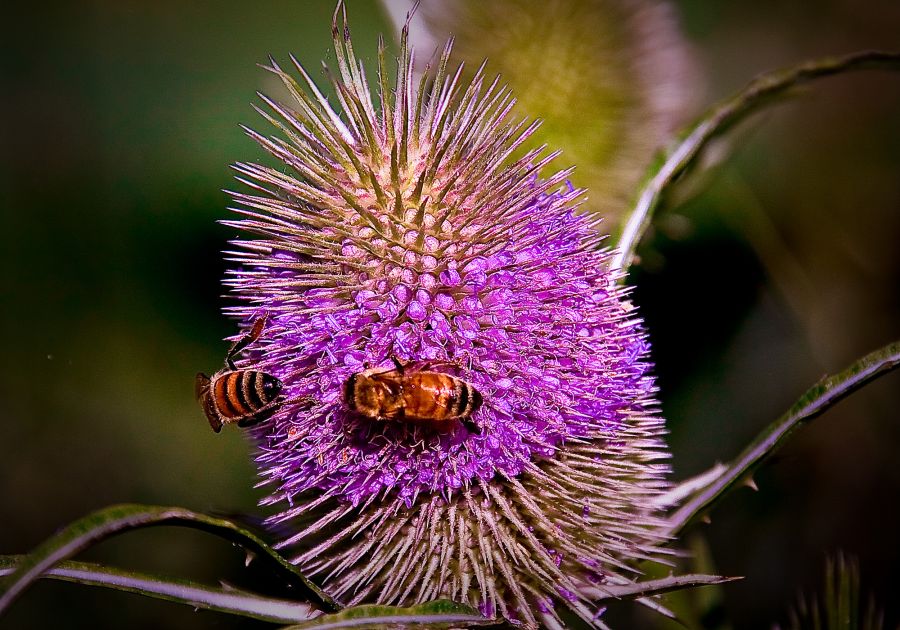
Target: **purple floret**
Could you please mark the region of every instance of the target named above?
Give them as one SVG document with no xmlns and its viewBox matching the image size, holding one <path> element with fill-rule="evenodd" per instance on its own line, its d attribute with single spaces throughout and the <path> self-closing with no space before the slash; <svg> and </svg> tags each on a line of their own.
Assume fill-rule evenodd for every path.
<svg viewBox="0 0 900 630">
<path fill-rule="evenodd" d="M 579 192 L 570 188 L 538 196 L 510 220 L 505 240 L 476 248 L 461 261 L 443 258 L 434 265 L 441 273 L 400 273 L 377 276 L 367 271 L 359 272 L 359 289 L 347 293 L 341 288 L 317 290 L 305 300 L 274 300 L 267 305 L 268 329 L 266 351 L 256 365 L 278 377 L 285 385 L 285 397 L 294 400 L 311 397 L 315 406 L 289 405 L 258 430 L 260 467 L 276 478 L 285 497 L 315 489 L 357 504 L 384 492 L 399 496 L 409 508 L 420 493 L 449 495 L 478 477 L 486 482 L 498 474 L 517 476 L 536 458 L 549 457 L 569 438 L 613 437 L 625 411 L 651 391 L 638 323 L 623 307 L 606 269 L 606 254 L 582 246 L 594 237 L 591 224 L 571 209 Z M 439 431 L 429 424 L 370 420 L 347 410 L 341 399 L 345 379 L 369 366 L 389 366 L 393 355 L 402 361 L 435 360 L 480 390 L 486 402 L 473 418 L 482 433 L 470 433 L 461 423 L 449 431 Z M 346 244 L 364 268 L 378 268 L 379 261 Z M 285 269 L 268 267 L 267 273 L 286 280 L 292 276 L 288 264 Z M 241 276 L 241 289 L 251 290 L 257 274 Z"/>
<path fill-rule="evenodd" d="M 429 86 L 418 92 L 404 29 L 396 89 L 381 88 L 377 109 L 351 50 L 348 29 L 335 27 L 339 74 L 333 78 L 344 111 L 339 117 L 298 64 L 306 89 L 273 62 L 271 68 L 297 99 L 290 107 L 265 99 L 281 135 L 269 138 L 247 131 L 287 169 L 240 163 L 235 168 L 251 192 L 234 192 L 236 220 L 224 222 L 252 238 L 232 241 L 235 266 L 227 282 L 242 304 L 229 310 L 247 326 L 265 316 L 265 329 L 239 365 L 272 374 L 283 382 L 283 404 L 272 416 L 249 430 L 257 446 L 257 466 L 270 495 L 262 502 L 279 508 L 267 521 L 285 536 L 278 545 L 295 553 L 292 560 L 346 604 L 366 602 L 410 604 L 441 597 L 461 601 L 527 625 L 559 625 L 562 606 L 592 624 L 598 609 L 589 596 L 602 581 L 628 582 L 627 563 L 654 557 L 664 540 L 652 499 L 667 488 L 662 418 L 658 417 L 643 327 L 608 264 L 594 220 L 576 211 L 584 195 L 566 182 L 570 171 L 543 173 L 555 155 L 520 148 L 536 126 L 508 122 L 513 100 L 496 81 L 486 86 L 480 70 L 466 87 L 449 71 L 449 45 Z M 447 424 L 371 418 L 350 410 L 343 399 L 347 379 L 369 368 L 391 369 L 393 361 L 458 377 L 479 392 L 484 402 L 469 420 Z"/>
</svg>

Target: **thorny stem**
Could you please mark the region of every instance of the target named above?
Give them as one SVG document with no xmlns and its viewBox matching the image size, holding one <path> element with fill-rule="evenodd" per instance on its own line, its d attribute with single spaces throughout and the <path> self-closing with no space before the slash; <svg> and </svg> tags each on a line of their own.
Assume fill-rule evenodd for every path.
<svg viewBox="0 0 900 630">
<path fill-rule="evenodd" d="M 163 525 L 184 526 L 216 534 L 267 560 L 273 572 L 294 588 L 297 595 L 325 612 L 337 611 L 340 606 L 300 573 L 297 568 L 286 561 L 256 535 L 226 520 L 198 513 L 183 508 L 122 504 L 96 511 L 68 525 L 21 560 L 14 571 L 0 581 L 0 614 L 4 611 L 18 596 L 44 573 L 59 563 L 100 541 L 130 530 Z"/>
<path fill-rule="evenodd" d="M 650 225 L 653 214 L 659 204 L 663 194 L 676 179 L 691 165 L 702 150 L 710 141 L 745 116 L 793 87 L 818 79 L 849 71 L 869 69 L 900 71 L 900 53 L 873 51 L 863 51 L 836 58 L 827 58 L 805 63 L 790 69 L 777 71 L 759 76 L 753 80 L 739 93 L 716 105 L 691 128 L 682 134 L 683 139 L 649 170 L 646 182 L 616 243 L 616 252 L 610 264 L 613 271 L 627 272 L 634 259 L 636 247 Z"/>
<path fill-rule="evenodd" d="M 670 516 L 666 524 L 666 534 L 675 537 L 700 514 L 709 510 L 734 488 L 749 481 L 753 471 L 767 458 L 784 445 L 793 432 L 827 410 L 830 406 L 879 377 L 890 372 L 900 365 L 900 340 L 869 354 L 834 376 L 827 376 L 807 391 L 792 407 L 788 412 L 767 428 L 710 484 L 691 498 Z"/>
</svg>

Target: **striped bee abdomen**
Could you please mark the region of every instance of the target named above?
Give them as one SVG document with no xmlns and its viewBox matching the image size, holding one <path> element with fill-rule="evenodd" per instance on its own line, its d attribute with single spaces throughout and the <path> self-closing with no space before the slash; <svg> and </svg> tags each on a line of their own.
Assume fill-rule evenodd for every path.
<svg viewBox="0 0 900 630">
<path fill-rule="evenodd" d="M 218 412 L 224 417 L 231 420 L 237 420 L 252 416 L 264 408 L 276 398 L 282 389 L 282 384 L 278 379 L 264 372 L 253 370 L 237 370 L 224 373 L 213 381 L 213 394 Z"/>
<path fill-rule="evenodd" d="M 464 381 L 457 379 L 456 381 L 457 387 L 456 391 L 457 395 L 454 417 L 459 418 L 466 418 L 470 416 L 474 413 L 481 407 L 483 400 L 481 393 L 474 387 Z"/>
<path fill-rule="evenodd" d="M 211 377 L 199 372 L 195 379 L 195 392 L 212 429 L 218 433 L 225 424 L 235 423 L 242 427 L 249 426 L 271 416 L 284 402 L 279 396 L 283 387 L 281 381 L 269 374 L 258 370 L 241 370 L 236 367 L 233 358 L 261 335 L 266 321 L 265 315 L 255 321 L 250 331 L 233 344 L 225 357 L 225 366 Z"/>
<path fill-rule="evenodd" d="M 449 374 L 433 372 L 418 372 L 407 376 L 404 385 L 404 398 L 406 417 L 412 419 L 445 422 L 470 416 L 480 404 L 480 393 L 466 382 Z"/>
</svg>

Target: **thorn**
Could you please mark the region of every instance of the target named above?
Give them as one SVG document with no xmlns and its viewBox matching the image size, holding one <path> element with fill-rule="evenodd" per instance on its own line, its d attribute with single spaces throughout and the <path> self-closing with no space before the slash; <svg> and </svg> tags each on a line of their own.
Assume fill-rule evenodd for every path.
<svg viewBox="0 0 900 630">
<path fill-rule="evenodd" d="M 338 26 L 338 19 L 339 13 L 343 5 L 343 1 L 339 0 L 336 6 L 335 10 L 333 14 L 332 25 L 332 33 L 334 38 L 336 39 L 339 33 Z"/>
<path fill-rule="evenodd" d="M 756 483 L 752 477 L 749 477 L 744 480 L 743 484 L 747 487 L 754 491 L 758 491 L 759 489 Z"/>
<path fill-rule="evenodd" d="M 420 4 L 420 0 L 415 0 L 413 5 L 406 15 L 406 19 L 403 28 L 404 31 L 408 32 L 412 19 L 418 10 Z"/>
</svg>

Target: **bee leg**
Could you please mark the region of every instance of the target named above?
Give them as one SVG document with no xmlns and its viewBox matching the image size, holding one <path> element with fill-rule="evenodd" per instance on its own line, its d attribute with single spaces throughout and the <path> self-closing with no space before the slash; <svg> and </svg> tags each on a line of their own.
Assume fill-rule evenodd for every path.
<svg viewBox="0 0 900 630">
<path fill-rule="evenodd" d="M 237 422 L 237 425 L 242 428 L 253 426 L 266 420 L 272 416 L 283 403 L 280 397 L 269 402 L 269 403 L 257 410 L 251 415 L 245 417 Z"/>
<path fill-rule="evenodd" d="M 404 372 L 404 364 L 400 362 L 396 355 L 391 355 L 391 359 L 395 366 L 397 372 L 402 376 Z"/>
<path fill-rule="evenodd" d="M 405 421 L 405 408 L 401 406 L 396 411 L 389 419 L 393 421 L 399 422 L 401 423 Z"/>
<path fill-rule="evenodd" d="M 250 331 L 235 342 L 231 347 L 226 355 L 225 363 L 232 371 L 237 369 L 234 363 L 233 358 L 248 346 L 259 338 L 268 319 L 268 315 L 264 314 L 255 321 Z"/>
<path fill-rule="evenodd" d="M 254 415 L 245 418 L 237 422 L 237 426 L 241 428 L 245 428 L 250 427 L 260 422 L 265 418 L 258 415 Z"/>
<path fill-rule="evenodd" d="M 482 431 L 481 427 L 476 423 L 472 419 L 470 416 L 461 420 L 464 427 L 471 433 L 477 434 L 481 435 Z"/>
<path fill-rule="evenodd" d="M 317 400 L 313 397 L 308 395 L 305 395 L 294 398 L 285 400 L 281 403 L 284 405 L 302 405 L 301 410 L 306 411 L 310 410 L 315 404 Z"/>
</svg>

